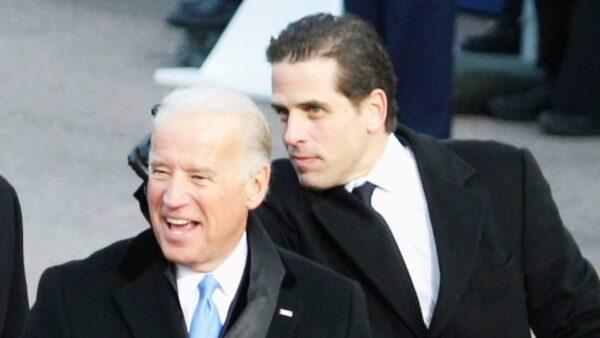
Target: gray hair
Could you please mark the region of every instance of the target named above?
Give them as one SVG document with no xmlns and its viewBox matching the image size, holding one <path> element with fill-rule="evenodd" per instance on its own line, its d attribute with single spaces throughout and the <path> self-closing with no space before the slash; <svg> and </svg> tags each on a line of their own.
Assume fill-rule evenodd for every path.
<svg viewBox="0 0 600 338">
<path fill-rule="evenodd" d="M 243 151 L 245 170 L 243 174 L 243 179 L 248 179 L 264 165 L 270 165 L 272 149 L 271 144 L 271 135 L 265 115 L 249 97 L 241 93 L 229 90 L 194 86 L 175 90 L 165 97 L 157 108 L 156 113 L 155 123 L 161 119 L 161 115 L 176 113 L 190 114 L 196 116 L 226 116 L 239 118 L 244 126 L 243 139 Z"/>
</svg>

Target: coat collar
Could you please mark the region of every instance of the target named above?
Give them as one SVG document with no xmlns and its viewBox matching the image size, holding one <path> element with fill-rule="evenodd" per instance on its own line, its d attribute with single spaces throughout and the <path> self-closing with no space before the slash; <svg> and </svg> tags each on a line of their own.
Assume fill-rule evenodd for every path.
<svg viewBox="0 0 600 338">
<path fill-rule="evenodd" d="M 469 275 L 473 261 L 473 254 L 478 244 L 480 237 L 481 192 L 470 187 L 469 182 L 476 178 L 475 170 L 443 143 L 415 133 L 401 126 L 396 133 L 401 142 L 411 147 L 416 159 L 427 201 L 437 250 L 441 277 L 438 299 L 428 334 L 434 336 L 439 333 L 450 318 L 459 301 Z M 373 218 L 369 210 L 355 200 L 341 186 L 321 192 L 308 192 L 312 210 L 321 223 L 343 252 L 352 259 L 404 323 L 408 326 L 415 336 L 422 336 L 426 329 L 422 319 L 415 292 L 399 252 L 390 235 L 384 233 L 384 229 L 371 222 Z M 373 247 L 373 243 L 377 243 L 377 247 Z"/>
<path fill-rule="evenodd" d="M 132 332 L 133 337 L 187 337 L 187 332 L 176 294 L 176 290 L 165 274 L 165 269 L 169 268 L 163 256 L 151 230 L 146 230 L 136 237 L 131 243 L 127 255 L 119 267 L 119 272 L 127 281 L 116 290 L 114 296 Z"/>
<path fill-rule="evenodd" d="M 168 262 L 164 257 L 151 230 L 146 230 L 132 240 L 129 250 L 119 268 L 119 272 L 127 281 L 115 291 L 115 298 L 126 320 L 131 328 L 134 337 L 187 337 L 187 332 L 176 294 L 176 285 L 170 272 Z M 245 297 L 245 306 L 223 337 L 227 338 L 256 337 L 266 337 L 278 302 L 279 293 L 286 271 L 277 251 L 255 216 L 250 214 L 247 230 L 249 253 L 248 287 L 245 294 L 238 294 L 236 298 Z M 286 332 L 291 329 L 289 325 L 281 328 Z"/>
<path fill-rule="evenodd" d="M 246 297 L 246 305 L 239 316 L 225 334 L 224 338 L 265 337 L 269 329 L 278 301 L 280 290 L 286 271 L 277 251 L 255 216 L 250 213 L 247 231 L 249 246 L 249 281 L 246 295 L 238 295 L 238 297 Z"/>
<path fill-rule="evenodd" d="M 475 257 L 475 253 L 481 238 L 484 192 L 478 184 L 476 170 L 460 157 L 444 143 L 415 133 L 405 128 L 399 128 L 398 134 L 405 137 L 412 148 L 416 158 L 427 201 L 437 249 L 440 272 L 440 287 L 437 301 L 429 331 L 429 336 L 434 337 L 439 334 L 452 316 L 459 302 L 471 272 Z"/>
<path fill-rule="evenodd" d="M 395 311 L 416 336 L 425 329 L 421 316 L 417 298 L 404 263 L 395 243 L 386 226 L 379 222 L 372 222 L 377 219 L 365 205 L 355 198 L 342 187 L 337 187 L 323 192 L 309 192 L 312 211 L 325 229 L 343 252 L 353 260 L 363 272 L 365 276 L 390 306 L 390 311 Z"/>
</svg>

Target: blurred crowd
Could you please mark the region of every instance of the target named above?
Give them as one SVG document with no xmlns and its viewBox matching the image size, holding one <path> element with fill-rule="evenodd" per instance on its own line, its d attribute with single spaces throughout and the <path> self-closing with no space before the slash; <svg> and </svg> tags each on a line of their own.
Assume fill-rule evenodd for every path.
<svg viewBox="0 0 600 338">
<path fill-rule="evenodd" d="M 545 75 L 542 80 L 523 91 L 493 95 L 488 101 L 483 112 L 495 118 L 518 121 L 537 121 L 543 133 L 561 135 L 599 135 L 600 130 L 600 64 L 596 61 L 600 53 L 600 43 L 595 35 L 600 29 L 600 9 L 597 1 L 547 1 L 535 0 L 539 37 L 538 65 Z M 397 81 L 398 120 L 411 128 L 437 138 L 448 138 L 451 134 L 453 84 L 452 79 L 454 24 L 457 8 L 453 1 L 387 1 L 345 0 L 344 4 L 346 12 L 360 16 L 374 26 L 386 45 L 393 60 Z M 242 0 L 182 0 L 166 18 L 169 24 L 183 30 L 176 52 L 175 65 L 200 67 Z M 467 38 L 461 45 L 462 50 L 477 53 L 519 55 L 521 44 L 523 0 L 506 0 L 495 22 L 484 32 Z"/>
<path fill-rule="evenodd" d="M 542 131 L 548 134 L 565 135 L 600 135 L 600 56 L 600 41 L 597 34 L 600 30 L 600 1 L 572 1 L 568 0 L 550 1 L 535 0 L 535 7 L 539 36 L 538 65 L 545 75 L 541 81 L 525 91 L 492 97 L 487 104 L 487 109 L 492 117 L 518 121 L 537 121 Z M 525 0 L 507 0 L 496 22 L 484 33 L 470 37 L 462 43 L 461 48 L 466 51 L 481 53 L 518 54 L 521 46 L 522 14 Z"/>
</svg>

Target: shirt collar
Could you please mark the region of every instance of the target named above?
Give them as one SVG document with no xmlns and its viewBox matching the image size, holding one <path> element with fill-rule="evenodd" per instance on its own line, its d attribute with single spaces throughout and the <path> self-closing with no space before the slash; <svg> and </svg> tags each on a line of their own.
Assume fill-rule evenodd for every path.
<svg viewBox="0 0 600 338">
<path fill-rule="evenodd" d="M 411 168 L 411 163 L 414 162 L 410 149 L 401 144 L 394 134 L 390 132 L 385 150 L 372 169 L 367 175 L 349 182 L 345 185 L 345 189 L 350 192 L 356 187 L 361 185 L 368 181 L 372 183 L 381 189 L 394 193 L 401 191 L 402 187 L 402 173 Z"/>
<path fill-rule="evenodd" d="M 232 299 L 235 295 L 240 284 L 246 264 L 248 252 L 247 237 L 246 232 L 244 232 L 240 241 L 234 250 L 227 259 L 211 272 L 210 272 L 219 284 L 219 289 L 224 293 L 227 298 Z M 197 286 L 202 280 L 206 274 L 205 272 L 199 272 L 178 264 L 176 266 L 176 278 L 178 284 L 193 285 Z"/>
</svg>

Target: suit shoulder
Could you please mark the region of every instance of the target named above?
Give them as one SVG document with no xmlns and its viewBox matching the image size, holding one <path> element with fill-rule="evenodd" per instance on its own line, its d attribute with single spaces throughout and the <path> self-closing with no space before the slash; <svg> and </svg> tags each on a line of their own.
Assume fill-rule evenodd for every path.
<svg viewBox="0 0 600 338">
<path fill-rule="evenodd" d="M 11 184 L 1 175 L 0 176 L 0 191 L 4 192 L 5 191 L 14 191 L 14 190 Z"/>
<path fill-rule="evenodd" d="M 281 171 L 282 173 L 293 174 L 294 172 L 293 166 L 290 160 L 286 158 L 280 158 L 272 161 L 272 166 L 274 171 Z"/>
<path fill-rule="evenodd" d="M 15 195 L 16 197 L 16 192 L 12 185 L 2 176 L 0 174 L 0 196 L 3 200 L 6 199 L 12 199 Z"/>
<path fill-rule="evenodd" d="M 271 184 L 270 186 L 271 190 L 279 191 L 280 190 L 284 190 L 288 191 L 292 188 L 300 188 L 300 186 L 297 175 L 292 164 L 289 159 L 278 159 L 272 162 Z"/>
<path fill-rule="evenodd" d="M 475 140 L 450 140 L 442 142 L 446 146 L 466 162 L 481 172 L 488 173 L 492 175 L 503 174 L 515 171 L 516 174 L 520 169 L 523 162 L 523 154 L 527 151 L 522 148 L 515 147 L 515 146 L 495 141 Z"/>
<path fill-rule="evenodd" d="M 273 207 L 277 205 L 291 211 L 292 210 L 302 210 L 306 207 L 306 203 L 307 190 L 301 186 L 295 170 L 289 159 L 278 159 L 278 160 L 273 161 L 269 190 L 264 205 L 268 207 Z"/>
<path fill-rule="evenodd" d="M 20 228 L 20 220 L 16 219 L 21 217 L 15 213 L 20 214 L 20 208 L 16 193 L 13 187 L 7 180 L 0 176 L 0 228 L 5 228 L 5 224 L 7 226 L 14 227 L 17 222 L 19 223 L 18 227 Z"/>
<path fill-rule="evenodd" d="M 118 241 L 93 253 L 86 258 L 78 260 L 74 260 L 58 265 L 51 267 L 47 271 L 61 276 L 61 280 L 66 283 L 71 284 L 89 285 L 103 280 L 112 276 L 116 276 L 119 267 L 122 263 L 134 241 L 144 233 L 135 237 Z"/>
<path fill-rule="evenodd" d="M 520 155 L 522 149 L 515 146 L 504 143 L 491 140 L 447 140 L 442 142 L 452 150 L 462 155 L 471 157 L 484 156 L 488 156 L 499 157 Z"/>
<path fill-rule="evenodd" d="M 323 287 L 331 286 L 329 287 L 342 287 L 344 286 L 349 287 L 357 283 L 350 279 L 328 268 L 307 259 L 289 250 L 278 247 L 277 249 L 284 264 L 288 270 L 294 277 L 297 281 L 308 280 L 312 283 L 325 285 Z"/>
</svg>

